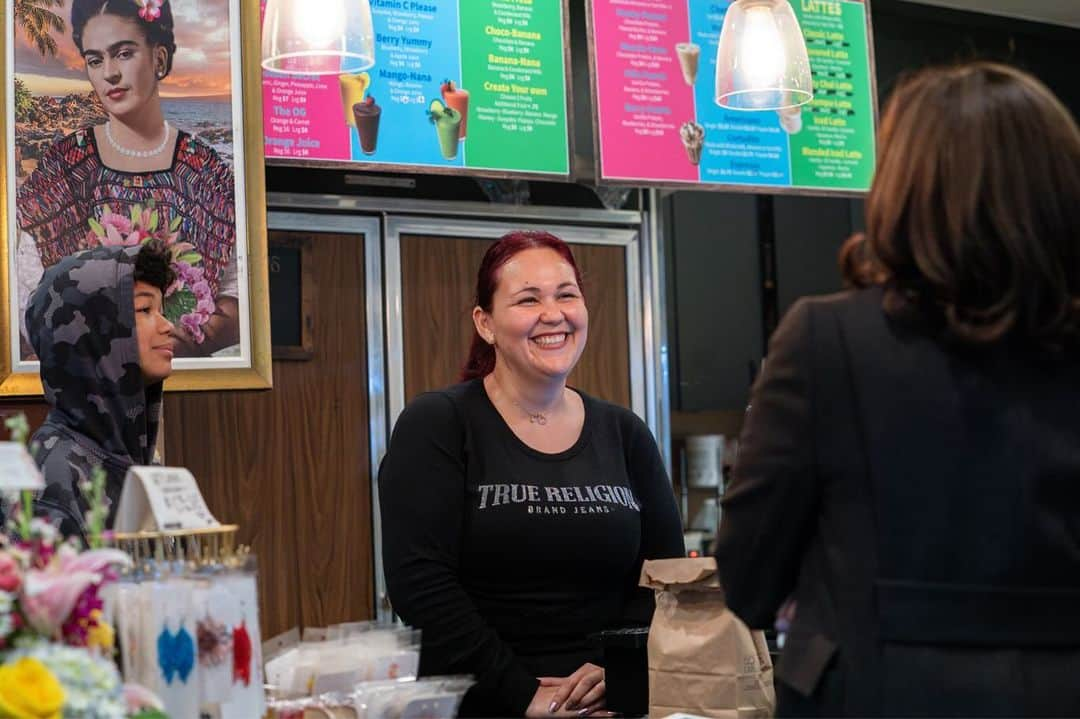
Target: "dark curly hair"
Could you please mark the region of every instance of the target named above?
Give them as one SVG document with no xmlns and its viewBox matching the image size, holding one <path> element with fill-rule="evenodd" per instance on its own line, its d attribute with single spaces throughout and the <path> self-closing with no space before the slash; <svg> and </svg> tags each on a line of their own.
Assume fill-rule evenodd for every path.
<svg viewBox="0 0 1080 719">
<path fill-rule="evenodd" d="M 879 134 L 878 167 L 866 204 L 866 235 L 851 238 L 841 252 L 840 265 L 849 286 L 884 285 L 884 310 L 895 319 L 907 318 L 930 326 L 944 340 L 973 349 L 1008 342 L 1058 354 L 1080 352 L 1080 130 L 1070 112 L 1039 80 L 1013 67 L 987 61 L 923 70 L 900 83 L 886 105 Z"/>
<path fill-rule="evenodd" d="M 159 17 L 153 21 L 148 21 L 139 15 L 141 7 L 135 0 L 73 0 L 71 11 L 72 38 L 81 55 L 83 52 L 83 33 L 89 20 L 97 15 L 108 14 L 132 20 L 142 32 L 148 44 L 152 47 L 160 46 L 166 49 L 166 58 L 163 77 L 168 75 L 171 71 L 176 48 L 174 33 L 174 23 L 169 0 L 163 0 Z"/>
<path fill-rule="evenodd" d="M 176 275 L 171 265 L 172 258 L 169 250 L 160 241 L 152 240 L 143 245 L 137 256 L 134 269 L 134 282 L 145 282 L 161 290 L 163 296 L 169 287 L 176 280 Z"/>
</svg>

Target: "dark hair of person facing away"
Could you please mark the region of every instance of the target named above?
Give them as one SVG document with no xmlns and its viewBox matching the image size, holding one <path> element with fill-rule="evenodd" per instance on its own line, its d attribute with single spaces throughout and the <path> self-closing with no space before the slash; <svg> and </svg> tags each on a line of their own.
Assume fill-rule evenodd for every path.
<svg viewBox="0 0 1080 719">
<path fill-rule="evenodd" d="M 155 240 L 151 240 L 144 245 L 137 255 L 133 275 L 135 282 L 145 282 L 161 290 L 163 297 L 169 287 L 176 279 L 175 273 L 171 266 L 171 253 L 163 244 Z"/>
<path fill-rule="evenodd" d="M 926 69 L 900 82 L 887 103 L 880 128 L 877 171 L 866 204 L 866 234 L 851 237 L 841 251 L 840 264 L 847 284 L 857 287 L 884 285 L 884 309 L 891 318 L 920 322 L 949 344 L 974 348 L 1010 343 L 1051 356 L 1072 355 L 1080 348 L 1080 131 L 1069 111 L 1039 80 L 1013 67 L 989 62 L 976 62 L 951 67 Z"/>
<path fill-rule="evenodd" d="M 555 251 L 573 268 L 578 287 L 584 293 L 580 271 L 570 248 L 563 240 L 545 231 L 514 231 L 504 235 L 487 249 L 477 273 L 475 305 L 491 313 L 493 299 L 498 283 L 499 270 L 518 253 L 528 249 L 545 248 Z M 461 373 L 462 382 L 482 377 L 494 371 L 496 350 L 474 331 L 468 357 Z"/>
<path fill-rule="evenodd" d="M 160 8 L 160 15 L 152 21 L 145 20 L 139 13 L 142 8 L 140 4 L 134 0 L 74 0 L 72 4 L 71 19 L 72 39 L 79 52 L 83 53 L 83 33 L 89 20 L 97 15 L 108 14 L 132 20 L 140 29 L 150 47 L 161 46 L 165 48 L 167 53 L 163 78 L 171 72 L 176 47 L 174 33 L 174 23 L 169 0 L 164 0 Z"/>
</svg>

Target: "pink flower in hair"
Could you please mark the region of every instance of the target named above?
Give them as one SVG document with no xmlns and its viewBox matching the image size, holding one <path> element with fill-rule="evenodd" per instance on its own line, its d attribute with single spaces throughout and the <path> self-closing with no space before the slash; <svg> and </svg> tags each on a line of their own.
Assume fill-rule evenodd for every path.
<svg viewBox="0 0 1080 719">
<path fill-rule="evenodd" d="M 163 4 L 163 0 L 135 0 L 136 4 L 140 6 L 139 14 L 146 22 L 155 22 L 161 15 L 161 8 Z"/>
</svg>

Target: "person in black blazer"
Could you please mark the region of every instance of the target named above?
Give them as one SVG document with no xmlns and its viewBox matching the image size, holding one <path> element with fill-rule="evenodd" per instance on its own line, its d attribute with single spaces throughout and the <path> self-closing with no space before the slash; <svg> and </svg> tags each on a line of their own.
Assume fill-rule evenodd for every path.
<svg viewBox="0 0 1080 719">
<path fill-rule="evenodd" d="M 1080 716 L 1080 130 L 1067 109 L 1036 79 L 1007 65 L 975 63 L 923 71 L 896 88 L 882 117 L 877 173 L 866 203 L 867 233 L 848 240 L 840 260 L 852 291 L 795 303 L 771 339 L 766 365 L 753 390 L 731 483 L 725 493 L 716 553 L 729 607 L 752 628 L 770 628 L 784 602 L 794 601 L 794 618 L 776 670 L 779 712 L 783 716 Z"/>
</svg>

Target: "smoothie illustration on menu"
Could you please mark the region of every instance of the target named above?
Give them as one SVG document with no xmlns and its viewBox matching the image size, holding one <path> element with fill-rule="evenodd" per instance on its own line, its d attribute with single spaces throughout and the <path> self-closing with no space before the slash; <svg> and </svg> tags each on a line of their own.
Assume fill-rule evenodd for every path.
<svg viewBox="0 0 1080 719">
<path fill-rule="evenodd" d="M 445 106 L 441 100 L 433 100 L 430 104 L 428 112 L 429 118 L 436 130 L 441 153 L 446 160 L 452 160 L 457 157 L 461 128 L 463 117 L 462 113 L 452 107 Z"/>
<path fill-rule="evenodd" d="M 681 125 L 679 133 L 689 161 L 695 166 L 700 164 L 701 157 L 704 141 L 704 128 L 699 124 L 689 120 Z"/>
<path fill-rule="evenodd" d="M 358 132 L 362 153 L 369 155 L 373 154 L 376 150 L 381 112 L 381 107 L 377 105 L 373 96 L 369 95 L 361 102 L 355 103 L 352 107 L 352 115 Z"/>
<path fill-rule="evenodd" d="M 355 127 L 353 109 L 354 105 L 363 102 L 367 90 L 370 86 L 370 76 L 366 71 L 358 74 L 342 74 L 338 76 L 344 114 L 346 124 Z"/>
<path fill-rule="evenodd" d="M 696 81 L 698 71 L 700 55 L 700 48 L 697 44 L 690 42 L 676 43 L 676 50 L 684 79 L 687 85 L 693 87 Z"/>
<path fill-rule="evenodd" d="M 460 132 L 460 140 L 466 139 L 466 131 L 468 115 L 469 99 L 469 92 L 459 87 L 451 80 L 444 80 L 440 87 L 443 104 L 457 111 L 461 115 Z"/>
</svg>

